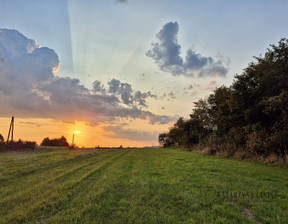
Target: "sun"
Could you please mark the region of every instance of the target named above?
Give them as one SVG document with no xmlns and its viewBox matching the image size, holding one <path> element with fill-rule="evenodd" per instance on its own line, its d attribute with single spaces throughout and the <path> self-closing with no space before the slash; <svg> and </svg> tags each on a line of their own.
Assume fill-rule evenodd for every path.
<svg viewBox="0 0 288 224">
<path fill-rule="evenodd" d="M 75 133 L 78 134 L 81 132 L 78 130 L 76 130 Z"/>
</svg>

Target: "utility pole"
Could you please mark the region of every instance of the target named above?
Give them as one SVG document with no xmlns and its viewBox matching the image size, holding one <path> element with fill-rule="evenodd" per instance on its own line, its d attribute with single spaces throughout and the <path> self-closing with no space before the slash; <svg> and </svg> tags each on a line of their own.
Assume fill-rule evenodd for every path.
<svg viewBox="0 0 288 224">
<path fill-rule="evenodd" d="M 12 117 L 9 130 L 7 140 L 7 145 L 9 142 L 10 134 L 11 132 L 11 141 L 13 141 L 14 129 L 14 116 L 12 116 Z"/>
<path fill-rule="evenodd" d="M 72 141 L 72 146 L 74 146 L 74 134 L 73 132 Z"/>
</svg>

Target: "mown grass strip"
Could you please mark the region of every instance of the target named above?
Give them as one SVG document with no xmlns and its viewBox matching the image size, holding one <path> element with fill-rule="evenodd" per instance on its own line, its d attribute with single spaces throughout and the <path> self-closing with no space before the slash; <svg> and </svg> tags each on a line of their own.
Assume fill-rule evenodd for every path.
<svg viewBox="0 0 288 224">
<path fill-rule="evenodd" d="M 42 164 L 42 166 L 37 165 L 36 168 L 30 168 L 19 171 L 24 176 L 15 175 L 14 173 L 10 175 L 5 179 L 1 181 L 2 189 L 1 187 L 1 192 L 0 196 L 5 199 L 5 196 L 9 197 L 9 193 L 10 194 L 20 189 L 28 189 L 36 186 L 40 184 L 45 184 L 50 181 L 52 181 L 62 176 L 62 175 L 66 175 L 77 169 L 81 169 L 87 166 L 89 166 L 98 161 L 105 159 L 105 158 L 114 155 L 110 153 L 105 153 L 101 154 L 89 154 L 85 156 L 71 158 L 63 160 L 59 160 L 55 159 L 54 163 L 50 162 L 47 164 Z M 12 184 L 13 188 L 10 188 Z"/>
<path fill-rule="evenodd" d="M 57 176 L 53 176 L 53 170 L 50 171 L 51 177 L 40 181 L 40 182 L 27 188 L 23 188 L 7 200 L 3 200 L 3 203 L 1 203 L 1 210 L 4 214 L 0 216 L 7 219 L 7 221 L 12 222 L 21 222 L 26 219 L 37 216 L 34 212 L 44 210 L 48 207 L 53 207 L 57 201 L 61 200 L 61 192 L 66 190 L 69 194 L 69 187 L 79 183 L 86 177 L 93 172 L 99 169 L 103 166 L 108 162 L 118 155 L 118 153 L 110 153 L 108 157 L 107 156 L 102 159 L 98 160 L 98 158 L 94 156 L 95 162 L 86 163 L 82 164 L 82 166 L 75 168 L 67 172 L 61 174 Z M 75 161 L 74 166 L 76 166 L 79 164 Z M 16 216 L 12 214 L 19 214 Z"/>
<path fill-rule="evenodd" d="M 47 223 L 187 223 L 288 223 L 287 204 L 288 194 L 287 189 L 288 185 L 287 166 L 266 164 L 204 155 L 173 149 L 137 149 L 133 150 L 118 150 L 96 154 L 90 151 L 82 151 L 80 156 L 75 152 L 68 152 L 56 151 L 51 154 L 41 152 L 41 157 L 45 162 L 36 159 L 33 163 L 35 167 L 45 166 L 49 162 L 50 170 L 43 169 L 24 176 L 20 178 L 25 187 L 12 188 L 18 178 L 12 178 L 16 169 L 8 175 L 4 174 L 4 179 L 9 180 L 4 187 L 0 186 L 0 190 L 9 187 L 13 189 L 5 200 L 0 198 L 0 204 L 7 205 L 6 210 L 0 212 L 0 223 L 18 223 L 22 222 Z M 255 197 L 258 192 L 276 192 L 277 196 L 273 198 Z M 11 159 L 5 162 L 13 169 L 13 155 L 5 156 Z M 26 167 L 22 163 L 17 159 L 16 167 Z M 250 196 L 239 196 L 239 193 L 254 194 L 254 198 Z M 29 187 L 27 178 L 31 180 L 34 185 Z M 45 177 L 37 183 L 39 177 Z M 41 158 L 37 155 L 32 155 L 36 158 Z M 34 169 L 30 165 L 28 169 Z M 231 193 L 227 197 L 226 192 Z M 51 163 L 55 159 L 55 164 Z M 28 155 L 24 156 L 29 159 Z"/>
</svg>

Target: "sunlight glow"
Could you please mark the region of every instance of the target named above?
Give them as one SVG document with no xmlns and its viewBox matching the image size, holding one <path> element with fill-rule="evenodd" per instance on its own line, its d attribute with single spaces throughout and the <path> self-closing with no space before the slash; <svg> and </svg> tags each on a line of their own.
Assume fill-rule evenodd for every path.
<svg viewBox="0 0 288 224">
<path fill-rule="evenodd" d="M 81 132 L 78 130 L 76 130 L 75 133 L 78 134 Z"/>
</svg>

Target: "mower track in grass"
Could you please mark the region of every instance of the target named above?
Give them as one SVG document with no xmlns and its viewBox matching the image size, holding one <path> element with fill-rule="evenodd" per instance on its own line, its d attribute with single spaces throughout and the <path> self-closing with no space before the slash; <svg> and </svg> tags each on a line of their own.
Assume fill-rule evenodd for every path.
<svg viewBox="0 0 288 224">
<path fill-rule="evenodd" d="M 288 204 L 288 186 L 287 165 L 267 164 L 250 161 L 244 161 L 205 155 L 174 149 L 148 149 L 96 150 L 59 150 L 18 153 L 0 153 L 0 223 L 137 223 L 264 223 L 288 223 L 288 216 L 287 212 Z M 276 197 L 255 197 L 256 193 L 274 192 Z M 246 193 L 245 197 L 240 197 L 241 193 Z"/>
</svg>

